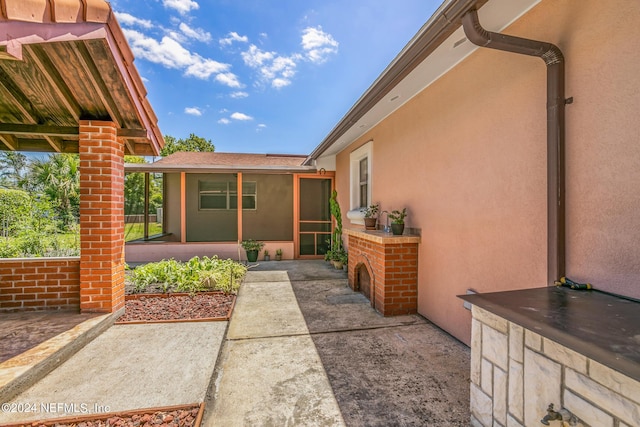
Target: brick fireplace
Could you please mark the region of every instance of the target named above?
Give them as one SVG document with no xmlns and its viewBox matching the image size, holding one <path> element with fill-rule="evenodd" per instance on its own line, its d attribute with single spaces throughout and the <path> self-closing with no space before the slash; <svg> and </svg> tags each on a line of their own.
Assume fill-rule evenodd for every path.
<svg viewBox="0 0 640 427">
<path fill-rule="evenodd" d="M 351 288 L 355 291 L 360 291 L 370 299 L 372 307 L 385 316 L 392 316 L 417 313 L 418 246 L 421 238 L 416 235 L 407 235 L 397 236 L 379 231 L 371 231 L 348 229 L 344 231 L 348 238 L 349 257 L 348 270 L 348 281 Z"/>
</svg>

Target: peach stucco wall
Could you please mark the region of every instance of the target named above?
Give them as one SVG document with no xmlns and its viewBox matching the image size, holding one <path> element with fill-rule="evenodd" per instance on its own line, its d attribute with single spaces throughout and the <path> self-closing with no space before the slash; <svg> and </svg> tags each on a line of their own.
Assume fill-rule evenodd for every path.
<svg viewBox="0 0 640 427">
<path fill-rule="evenodd" d="M 456 297 L 470 287 L 482 293 L 546 286 L 546 67 L 540 59 L 481 48 L 338 155 L 337 160 L 337 188 L 342 206 L 348 206 L 349 182 L 349 152 L 373 139 L 373 201 L 379 201 L 383 210 L 408 207 L 407 226 L 421 228 L 422 240 L 419 251 L 419 312 L 466 343 L 470 338 L 470 314 Z M 640 3 L 635 0 L 604 2 L 597 0 L 543 1 L 507 29 L 505 33 L 552 42 L 562 49 L 566 58 L 566 97 L 574 97 L 574 103 L 567 106 L 566 152 L 567 186 L 567 276 L 579 281 L 588 281 L 601 289 L 640 298 L 640 56 L 636 41 L 640 39 Z"/>
</svg>

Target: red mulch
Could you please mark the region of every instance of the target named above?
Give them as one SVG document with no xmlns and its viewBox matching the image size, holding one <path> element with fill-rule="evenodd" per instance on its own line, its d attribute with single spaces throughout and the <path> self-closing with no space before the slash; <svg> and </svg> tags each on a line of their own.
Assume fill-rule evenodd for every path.
<svg viewBox="0 0 640 427">
<path fill-rule="evenodd" d="M 51 426 L 60 427 L 196 427 L 196 421 L 198 418 L 199 407 L 195 407 L 165 411 L 158 411 L 144 414 L 126 415 L 113 415 L 107 418 L 97 419 L 87 419 L 84 416 L 82 420 L 67 421 L 61 420 L 56 420 L 37 422 L 21 425 L 25 427 L 47 427 Z"/>
<path fill-rule="evenodd" d="M 125 314 L 119 318 L 117 322 L 127 322 L 181 320 L 192 320 L 214 318 L 228 318 L 235 299 L 235 295 L 220 293 L 208 293 L 204 294 L 182 295 L 151 296 L 137 295 L 135 299 L 126 299 L 125 304 Z"/>
</svg>

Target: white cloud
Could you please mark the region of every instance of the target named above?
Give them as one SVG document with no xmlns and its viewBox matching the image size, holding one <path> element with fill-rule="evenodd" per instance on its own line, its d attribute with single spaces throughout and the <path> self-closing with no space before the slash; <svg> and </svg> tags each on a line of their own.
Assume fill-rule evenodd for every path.
<svg viewBox="0 0 640 427">
<path fill-rule="evenodd" d="M 225 125 L 230 123 L 230 120 L 227 118 L 222 118 L 218 120 L 218 123 L 222 124 L 226 124 Z"/>
<path fill-rule="evenodd" d="M 291 84 L 291 81 L 287 79 L 281 78 L 276 78 L 271 81 L 272 88 L 273 87 L 277 89 L 284 87 L 285 87 Z"/>
<path fill-rule="evenodd" d="M 260 132 L 265 129 L 267 128 L 266 124 L 258 124 L 256 130 L 256 132 Z"/>
<path fill-rule="evenodd" d="M 148 29 L 153 28 L 152 22 L 148 20 L 138 18 L 128 13 L 122 12 L 114 12 L 119 23 L 125 26 L 139 26 Z"/>
<path fill-rule="evenodd" d="M 179 26 L 179 28 L 183 34 L 190 38 L 203 42 L 209 42 L 211 39 L 211 34 L 200 28 L 192 28 L 182 21 Z"/>
<path fill-rule="evenodd" d="M 235 120 L 242 121 L 250 121 L 254 118 L 243 113 L 237 112 L 233 112 L 230 117 Z"/>
<path fill-rule="evenodd" d="M 230 32 L 229 34 L 228 32 L 228 37 L 220 39 L 219 42 L 222 45 L 231 45 L 234 41 L 236 42 L 240 42 L 247 43 L 248 41 L 248 37 L 246 36 L 241 36 L 236 32 Z"/>
<path fill-rule="evenodd" d="M 163 4 L 165 8 L 173 9 L 177 11 L 183 15 L 188 13 L 192 10 L 196 10 L 199 9 L 199 4 L 192 0 L 163 0 Z"/>
<path fill-rule="evenodd" d="M 277 88 L 283 87 L 291 84 L 291 78 L 296 74 L 296 61 L 301 57 L 296 54 L 289 57 L 277 55 L 275 52 L 270 52 L 264 51 L 252 44 L 249 49 L 241 54 L 246 65 L 259 71 L 262 80 L 270 82 L 271 86 Z"/>
<path fill-rule="evenodd" d="M 242 91 L 237 91 L 230 94 L 230 97 L 236 99 L 245 98 L 249 96 L 250 95 L 246 92 Z"/>
<path fill-rule="evenodd" d="M 127 29 L 122 29 L 129 43 L 134 54 L 138 58 L 142 58 L 154 63 L 160 64 L 168 68 L 184 70 L 185 76 L 191 76 L 205 80 L 214 75 L 217 81 L 230 87 L 238 88 L 242 86 L 235 75 L 229 71 L 230 65 L 225 63 L 221 63 L 212 59 L 204 58 L 196 53 L 191 52 L 182 46 L 179 42 L 168 36 L 165 36 L 159 41 L 145 35 L 135 30 Z"/>
<path fill-rule="evenodd" d="M 331 35 L 323 31 L 321 26 L 316 27 L 308 27 L 303 30 L 301 40 L 302 52 L 289 55 L 282 55 L 275 52 L 262 50 L 253 43 L 241 55 L 244 63 L 258 72 L 261 81 L 265 82 L 278 89 L 290 85 L 297 71 L 298 63 L 305 59 L 313 63 L 318 64 L 325 62 L 330 55 L 337 53 L 339 44 Z M 261 37 L 266 37 L 266 34 L 261 34 Z"/>
<path fill-rule="evenodd" d="M 305 52 L 307 59 L 315 63 L 321 63 L 326 61 L 329 55 L 337 53 L 339 43 L 329 34 L 324 32 L 320 26 L 316 27 L 309 27 L 303 30 L 303 32 L 301 44 Z"/>
<path fill-rule="evenodd" d="M 240 88 L 244 86 L 239 82 L 238 77 L 234 74 L 230 72 L 225 72 L 227 73 L 220 73 L 216 75 L 215 79 L 219 82 L 229 87 L 236 88 Z"/>
<path fill-rule="evenodd" d="M 201 109 L 197 107 L 186 107 L 184 111 L 187 114 L 197 116 L 202 116 L 203 113 Z"/>
<path fill-rule="evenodd" d="M 134 55 L 139 58 L 143 58 L 155 63 L 161 64 L 169 68 L 176 68 L 174 69 L 184 68 L 194 63 L 193 55 L 172 38 L 165 36 L 160 42 L 135 30 L 122 29 L 129 42 Z"/>
<path fill-rule="evenodd" d="M 252 44 L 247 51 L 241 53 L 241 55 L 245 64 L 251 67 L 256 68 L 260 66 L 264 63 L 268 61 L 272 60 L 276 53 L 273 52 L 267 52 L 263 51 L 256 46 Z"/>
<path fill-rule="evenodd" d="M 169 29 L 165 30 L 166 34 L 166 36 L 179 43 L 185 43 L 189 40 L 188 39 L 183 33 L 173 30 L 167 30 Z"/>
<path fill-rule="evenodd" d="M 220 81 L 217 77 L 220 73 L 224 72 L 229 69 L 229 64 L 221 63 L 211 59 L 205 59 L 194 53 L 194 62 L 190 65 L 189 65 L 185 71 L 185 75 L 192 76 L 205 80 L 209 78 L 212 74 L 216 74 L 216 76 L 216 80 Z"/>
</svg>

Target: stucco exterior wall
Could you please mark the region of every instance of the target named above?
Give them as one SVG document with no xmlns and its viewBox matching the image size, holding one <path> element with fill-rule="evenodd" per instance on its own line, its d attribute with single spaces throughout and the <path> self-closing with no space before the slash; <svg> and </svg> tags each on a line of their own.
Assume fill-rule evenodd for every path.
<svg viewBox="0 0 640 427">
<path fill-rule="evenodd" d="M 173 241 L 181 241 L 181 226 L 180 211 L 181 211 L 180 200 L 181 188 L 180 173 L 168 173 L 163 176 L 165 176 L 165 210 L 164 214 L 165 218 L 165 227 L 164 231 L 167 233 L 171 233 L 170 240 Z"/>
<path fill-rule="evenodd" d="M 408 208 L 407 225 L 421 230 L 422 238 L 419 249 L 418 312 L 463 341 L 469 344 L 471 315 L 456 297 L 471 287 L 480 293 L 546 286 L 546 67 L 540 59 L 481 48 L 338 155 L 336 185 L 341 206 L 349 206 L 349 153 L 368 141 L 373 140 L 373 202 L 380 201 L 382 210 Z M 636 42 L 640 37 L 640 3 L 630 0 L 611 3 L 588 0 L 559 2 L 544 0 L 503 32 L 554 43 L 560 47 L 566 58 L 566 96 L 575 98 L 573 104 L 567 106 L 566 153 L 567 205 L 567 275 L 577 281 L 589 281 L 600 289 L 640 298 L 640 202 L 640 155 L 638 113 L 640 109 L 640 54 Z"/>
</svg>

